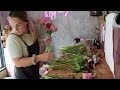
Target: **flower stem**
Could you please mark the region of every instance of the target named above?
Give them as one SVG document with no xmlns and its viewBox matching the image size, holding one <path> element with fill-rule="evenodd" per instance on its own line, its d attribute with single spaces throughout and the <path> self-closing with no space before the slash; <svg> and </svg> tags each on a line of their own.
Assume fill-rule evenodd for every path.
<svg viewBox="0 0 120 90">
<path fill-rule="evenodd" d="M 50 43 L 46 48 L 45 52 L 48 53 L 50 53 L 52 50 Z"/>
</svg>

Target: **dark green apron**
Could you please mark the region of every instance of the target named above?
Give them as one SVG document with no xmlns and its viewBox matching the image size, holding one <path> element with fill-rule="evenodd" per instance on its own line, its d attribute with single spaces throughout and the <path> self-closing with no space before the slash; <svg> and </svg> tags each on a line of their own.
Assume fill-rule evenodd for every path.
<svg viewBox="0 0 120 90">
<path fill-rule="evenodd" d="M 33 65 L 26 67 L 16 67 L 15 65 L 15 75 L 16 79 L 39 79 L 40 78 L 39 71 L 39 63 L 36 64 L 38 65 Z M 32 57 L 33 53 L 34 54 L 38 55 L 39 53 L 39 46 L 38 39 L 33 45 L 29 46 L 20 38 L 25 44 L 27 47 L 28 55 L 29 53 L 28 57 Z M 10 34 L 13 34 L 19 37 L 19 36 L 13 33 Z"/>
</svg>

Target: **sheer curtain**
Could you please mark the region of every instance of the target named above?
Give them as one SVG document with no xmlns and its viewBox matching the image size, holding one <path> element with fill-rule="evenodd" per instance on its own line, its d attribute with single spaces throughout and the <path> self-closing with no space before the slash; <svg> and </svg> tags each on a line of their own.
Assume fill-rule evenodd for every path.
<svg viewBox="0 0 120 90">
<path fill-rule="evenodd" d="M 14 77 L 14 64 L 9 55 L 9 53 L 8 53 L 6 48 L 4 48 L 4 50 L 5 62 L 8 74 L 10 77 Z M 7 18 L 9 11 L 0 11 L 0 15 L 1 29 L 3 30 L 6 24 L 7 25 L 8 25 L 8 21 Z"/>
<path fill-rule="evenodd" d="M 1 28 L 3 30 L 6 24 L 7 26 L 8 23 L 7 17 L 9 12 L 10 11 L 0 11 L 0 16 Z"/>
<path fill-rule="evenodd" d="M 7 49 L 8 48 L 4 48 L 5 61 L 7 70 L 9 77 L 14 77 L 14 63 L 10 57 Z"/>
</svg>

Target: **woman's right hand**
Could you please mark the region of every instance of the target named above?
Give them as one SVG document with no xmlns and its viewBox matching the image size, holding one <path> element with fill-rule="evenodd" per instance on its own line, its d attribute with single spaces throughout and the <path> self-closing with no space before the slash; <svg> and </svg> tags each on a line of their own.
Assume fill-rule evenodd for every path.
<svg viewBox="0 0 120 90">
<path fill-rule="evenodd" d="M 36 60 L 37 62 L 42 61 L 48 61 L 56 59 L 55 58 L 55 54 L 53 53 L 43 53 L 45 54 L 40 54 L 36 56 Z"/>
</svg>

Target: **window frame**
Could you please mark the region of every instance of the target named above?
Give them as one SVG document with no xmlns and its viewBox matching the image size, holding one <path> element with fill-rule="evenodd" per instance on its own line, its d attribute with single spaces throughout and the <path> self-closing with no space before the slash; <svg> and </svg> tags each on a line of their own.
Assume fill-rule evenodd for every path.
<svg viewBox="0 0 120 90">
<path fill-rule="evenodd" d="M 0 60 L 2 68 L 1 66 L 0 68 L 0 72 L 5 69 L 6 69 L 5 59 L 4 52 L 4 48 L 2 46 L 2 42 L 0 38 L 0 53 L 2 54 L 0 55 L 1 61 Z M 1 36 L 2 35 L 0 31 L 0 36 L 1 38 Z"/>
</svg>

